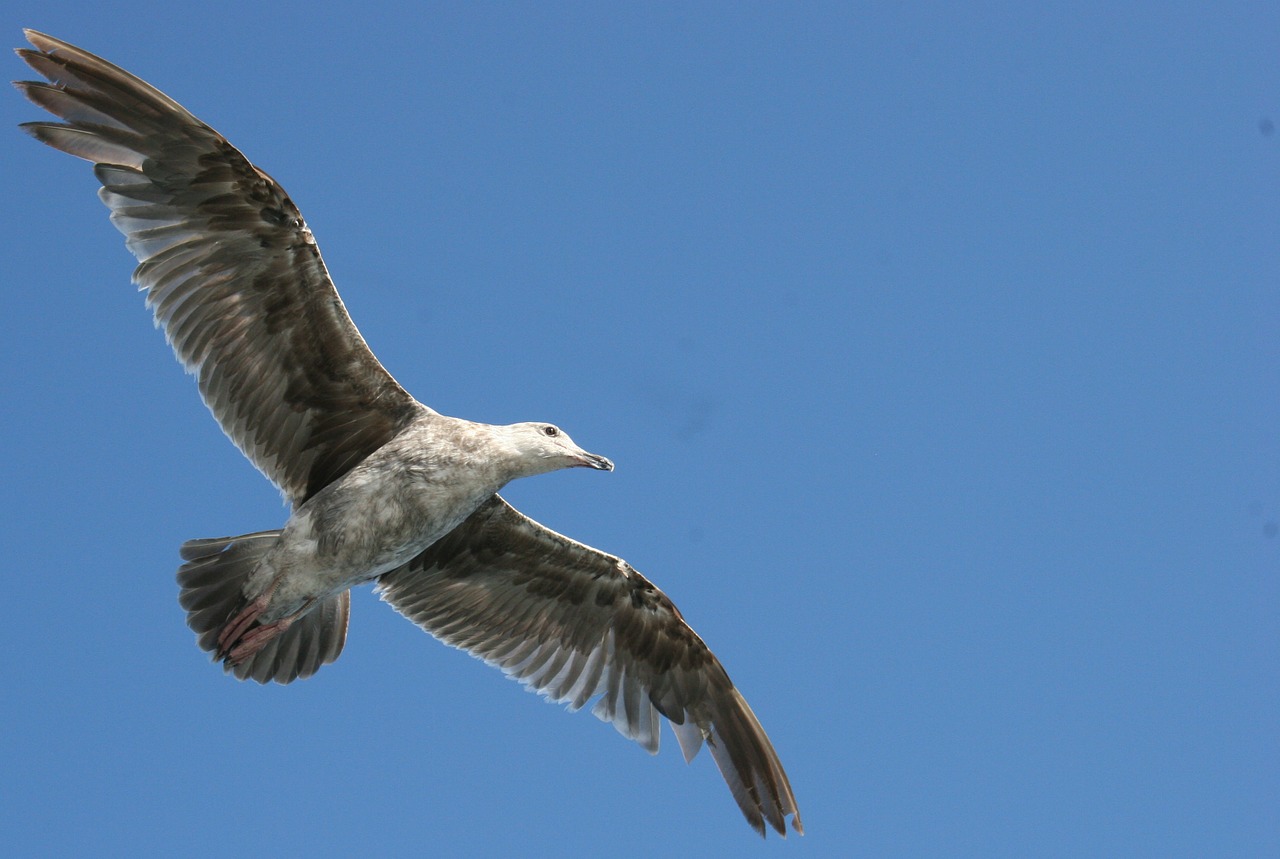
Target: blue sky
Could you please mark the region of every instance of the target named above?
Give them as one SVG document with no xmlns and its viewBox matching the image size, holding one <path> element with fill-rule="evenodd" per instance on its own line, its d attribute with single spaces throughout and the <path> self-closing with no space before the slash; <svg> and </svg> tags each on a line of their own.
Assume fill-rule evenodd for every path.
<svg viewBox="0 0 1280 859">
<path fill-rule="evenodd" d="M 108 222 L 87 166 L 33 143 L 13 127 L 40 114 L 15 94 L 0 101 L 0 156 L 11 191 L 3 220 L 7 336 L 3 341 L 7 618 L 0 631 L 3 730 L 0 853 L 57 856 L 372 855 L 1255 856 L 1280 853 L 1280 767 L 1277 614 L 1280 596 L 1280 13 L 1273 4 L 963 4 L 243 4 L 8 2 L 4 17 L 12 46 L 26 25 L 85 46 L 151 81 L 223 133 L 285 186 L 308 219 L 351 314 L 378 356 L 413 394 L 443 412 L 485 421 L 552 420 L 619 466 L 612 475 L 575 470 L 513 484 L 506 497 L 544 524 L 627 558 L 673 598 L 725 664 L 770 734 L 792 778 L 808 835 L 760 843 L 741 819 L 708 756 L 685 767 L 669 731 L 655 760 L 585 713 L 568 715 L 418 631 L 365 590 L 356 593 L 347 652 L 309 681 L 282 688 L 235 683 L 205 661 L 184 625 L 172 577 L 182 540 L 277 527 L 287 515 L 276 492 L 221 435 L 128 283 L 132 260 Z"/>
</svg>

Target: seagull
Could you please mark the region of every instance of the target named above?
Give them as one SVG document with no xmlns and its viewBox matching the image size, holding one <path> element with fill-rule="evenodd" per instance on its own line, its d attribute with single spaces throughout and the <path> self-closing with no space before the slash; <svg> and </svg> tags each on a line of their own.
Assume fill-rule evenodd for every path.
<svg viewBox="0 0 1280 859">
<path fill-rule="evenodd" d="M 220 135 L 156 88 L 94 54 L 33 30 L 23 31 L 32 46 L 16 53 L 45 80 L 14 83 L 28 99 L 64 122 L 30 122 L 21 126 L 37 140 L 93 164 L 101 198 L 139 263 L 132 276 L 179 361 L 196 379 L 203 400 L 230 440 L 288 498 L 291 514 L 282 529 L 185 542 L 180 548 L 179 599 L 200 646 L 237 678 L 284 684 L 309 676 L 338 657 L 345 643 L 352 587 L 373 582 L 384 601 L 435 638 L 484 660 L 548 699 L 576 711 L 595 698 L 592 713 L 655 754 L 662 718 L 670 723 L 687 763 L 705 743 L 747 821 L 763 837 L 766 822 L 781 835 L 804 832 L 791 786 L 769 738 L 721 664 L 667 596 L 627 562 L 552 531 L 515 510 L 497 493 L 511 480 L 573 467 L 612 471 L 611 460 L 584 450 L 556 425 L 536 421 L 495 427 L 441 414 L 414 399 L 376 359 L 345 310 L 309 228 L 286 191 Z"/>
</svg>

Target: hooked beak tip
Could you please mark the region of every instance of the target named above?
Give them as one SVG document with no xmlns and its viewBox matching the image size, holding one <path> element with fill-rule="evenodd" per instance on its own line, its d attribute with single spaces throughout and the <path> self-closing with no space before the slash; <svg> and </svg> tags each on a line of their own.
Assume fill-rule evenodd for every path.
<svg viewBox="0 0 1280 859">
<path fill-rule="evenodd" d="M 614 465 L 612 461 L 605 457 L 592 454 L 586 454 L 583 458 L 583 465 L 594 469 L 608 471 L 614 470 Z"/>
</svg>

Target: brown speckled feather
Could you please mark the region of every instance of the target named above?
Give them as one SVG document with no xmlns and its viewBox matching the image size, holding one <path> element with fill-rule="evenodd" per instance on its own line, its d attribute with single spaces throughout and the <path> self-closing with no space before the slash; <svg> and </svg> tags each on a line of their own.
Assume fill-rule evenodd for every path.
<svg viewBox="0 0 1280 859">
<path fill-rule="evenodd" d="M 139 264 L 133 276 L 181 362 L 198 380 L 202 397 L 224 430 L 245 455 L 298 506 L 402 430 L 423 409 L 376 360 L 349 317 L 329 277 L 309 228 L 283 189 L 217 133 L 151 85 L 88 52 L 34 31 L 25 31 L 36 50 L 18 49 L 19 56 L 50 82 L 17 82 L 28 99 L 67 122 L 29 122 L 22 127 L 44 143 L 95 163 L 101 197 Z"/>
<path fill-rule="evenodd" d="M 762 834 L 765 821 L 785 835 L 788 815 L 797 833 L 803 830 L 790 784 L 768 737 L 718 661 L 667 596 L 624 561 L 548 530 L 495 496 L 465 522 L 406 565 L 382 576 L 379 586 L 383 599 L 438 639 L 487 661 L 536 691 L 575 710 L 598 696 L 592 712 L 653 753 L 658 750 L 660 715 L 670 721 L 687 761 L 692 759 L 705 739 L 745 818 Z"/>
</svg>

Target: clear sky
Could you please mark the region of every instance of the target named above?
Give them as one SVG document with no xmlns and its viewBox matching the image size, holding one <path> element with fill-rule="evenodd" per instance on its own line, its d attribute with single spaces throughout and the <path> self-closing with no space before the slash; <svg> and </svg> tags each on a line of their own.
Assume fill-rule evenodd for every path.
<svg viewBox="0 0 1280 859">
<path fill-rule="evenodd" d="M 790 774 L 809 834 L 761 843 L 744 823 L 706 754 L 686 767 L 668 730 L 656 760 L 585 713 L 569 715 L 420 632 L 364 589 L 355 595 L 348 647 L 339 662 L 288 688 L 237 683 L 205 660 L 184 624 L 173 579 L 182 540 L 278 527 L 287 515 L 277 493 L 221 435 L 128 283 L 133 262 L 98 201 L 88 166 L 27 140 L 14 126 L 42 115 L 15 94 L 0 99 L 5 332 L 1 345 L 6 620 L 0 626 L 0 854 L 63 856 L 1235 856 L 1280 855 L 1280 43 L 1276 4 L 1100 4 L 102 3 L 8 0 L 2 18 L 14 47 L 27 25 L 79 44 L 148 79 L 220 131 L 283 184 L 308 218 L 353 318 L 388 369 L 418 398 L 444 412 L 483 421 L 552 420 L 619 466 L 613 474 L 575 470 L 513 484 L 506 497 L 546 525 L 627 558 L 668 593 L 725 664 L 771 736 Z"/>
</svg>

